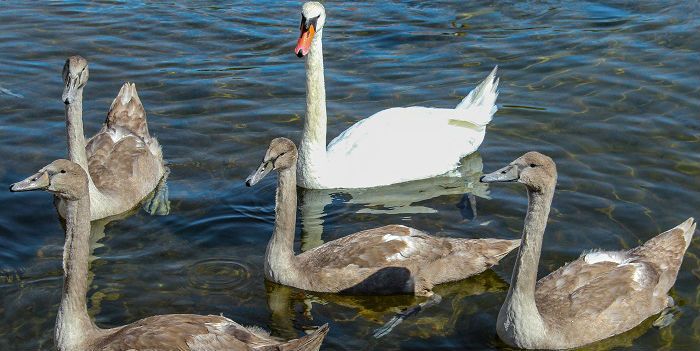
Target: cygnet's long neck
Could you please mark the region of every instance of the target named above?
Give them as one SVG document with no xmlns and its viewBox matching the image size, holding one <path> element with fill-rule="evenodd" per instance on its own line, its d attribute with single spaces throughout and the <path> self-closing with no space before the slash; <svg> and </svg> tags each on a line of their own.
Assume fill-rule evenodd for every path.
<svg viewBox="0 0 700 351">
<path fill-rule="evenodd" d="M 304 127 L 301 141 L 299 158 L 300 166 L 300 172 L 320 167 L 323 167 L 323 163 L 326 156 L 326 139 L 327 125 L 326 100 L 323 59 L 322 40 L 323 31 L 321 29 L 314 37 L 308 54 L 305 61 L 307 93 L 306 100 L 306 116 L 304 120 Z"/>
<path fill-rule="evenodd" d="M 91 334 L 99 330 L 89 317 L 86 304 L 86 296 L 88 288 L 88 265 L 90 250 L 89 242 L 90 232 L 90 203 L 89 196 L 85 195 L 81 199 L 74 201 L 66 200 L 66 232 L 63 259 L 64 281 L 61 303 L 58 312 L 55 330 L 55 340 L 59 350 L 77 350 L 84 349 L 86 343 Z"/>
<path fill-rule="evenodd" d="M 554 185 L 551 188 L 543 191 L 533 191 L 528 188 L 528 208 L 523 231 L 521 244 L 512 275 L 509 291 L 498 317 L 498 331 L 502 338 L 511 340 L 513 344 L 522 347 L 528 347 L 528 341 L 534 341 L 544 337 L 546 333 L 546 327 L 537 307 L 535 299 L 535 290 L 543 237 L 549 214 L 554 190 Z M 504 331 L 507 335 L 501 335 Z"/>
<path fill-rule="evenodd" d="M 291 167 L 284 169 L 279 172 L 276 192 L 275 223 L 272 237 L 268 244 L 266 251 L 265 264 L 265 275 L 270 280 L 287 285 L 296 279 L 298 273 L 295 261 L 294 250 L 293 246 L 294 242 L 297 204 L 295 163 Z"/>
<path fill-rule="evenodd" d="M 87 154 L 85 149 L 86 143 L 83 127 L 82 111 L 83 89 L 79 88 L 76 93 L 75 99 L 70 103 L 65 105 L 66 122 L 69 154 L 69 159 L 82 167 L 87 173 L 88 169 Z"/>
</svg>

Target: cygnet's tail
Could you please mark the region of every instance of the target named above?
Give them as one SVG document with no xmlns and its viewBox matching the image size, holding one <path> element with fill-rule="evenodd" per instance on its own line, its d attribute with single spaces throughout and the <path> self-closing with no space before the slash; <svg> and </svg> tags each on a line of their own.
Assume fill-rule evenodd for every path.
<svg viewBox="0 0 700 351">
<path fill-rule="evenodd" d="M 463 120 L 481 126 L 485 126 L 491 121 L 493 116 L 497 110 L 495 103 L 498 96 L 498 87 L 499 79 L 496 75 L 498 67 L 496 66 L 487 77 L 460 102 L 455 109 L 460 110 L 464 110 Z"/>
<path fill-rule="evenodd" d="M 137 93 L 136 88 L 134 83 L 125 82 L 121 88 L 117 96 L 112 103 L 105 122 L 108 127 L 113 129 L 124 128 L 144 139 L 148 139 L 150 137 L 147 124 L 145 110 Z"/>
<path fill-rule="evenodd" d="M 665 294 L 671 289 L 675 282 L 685 253 L 691 242 L 696 229 L 696 223 L 692 217 L 675 227 L 650 239 L 642 245 L 636 248 L 631 251 L 636 260 L 645 263 L 649 263 L 656 267 L 660 276 L 654 292 L 655 295 L 661 294 Z"/>
<path fill-rule="evenodd" d="M 328 324 L 325 324 L 319 328 L 312 333 L 298 339 L 291 340 L 285 343 L 278 346 L 278 349 L 282 351 L 315 351 L 319 350 L 322 343 L 325 337 L 329 330 Z"/>
</svg>

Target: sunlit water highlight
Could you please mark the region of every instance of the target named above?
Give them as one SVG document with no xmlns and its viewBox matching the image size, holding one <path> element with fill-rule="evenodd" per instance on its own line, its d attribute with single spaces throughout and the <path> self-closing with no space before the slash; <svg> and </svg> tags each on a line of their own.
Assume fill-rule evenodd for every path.
<svg viewBox="0 0 700 351">
<path fill-rule="evenodd" d="M 85 127 L 87 136 L 96 132 L 123 81 L 135 81 L 147 110 L 151 132 L 159 138 L 173 173 L 169 177 L 170 216 L 150 216 L 141 211 L 129 218 L 108 224 L 95 249 L 88 302 L 91 314 L 102 328 L 120 325 L 154 314 L 179 313 L 224 314 L 244 324 L 263 326 L 279 337 L 295 337 L 316 324 L 331 323 L 325 349 L 492 349 L 504 347 L 495 334 L 496 317 L 507 288 L 513 256 L 494 269 L 472 279 L 438 287 L 443 303 L 409 319 L 380 341 L 371 341 L 371 332 L 403 308 L 419 301 L 409 297 L 350 297 L 307 293 L 264 282 L 262 257 L 273 226 L 274 176 L 249 189 L 242 181 L 257 166 L 270 139 L 281 135 L 299 140 L 305 103 L 304 62 L 293 55 L 299 19 L 299 2 L 130 2 L 8 2 L 0 3 L 0 180 L 7 186 L 66 153 L 60 71 L 66 56 L 79 53 L 90 60 L 90 80 L 85 90 Z M 700 217 L 700 64 L 700 14 L 697 2 L 623 1 L 607 5 L 592 1 L 382 2 L 325 2 L 329 15 L 324 38 L 330 138 L 356 121 L 386 107 L 413 105 L 452 107 L 497 64 L 502 72 L 499 108 L 478 155 L 470 159 L 463 183 L 428 181 L 373 192 L 307 191 L 300 194 L 297 249 L 384 224 L 401 223 L 444 236 L 518 238 L 527 202 L 523 189 L 515 185 L 479 186 L 478 173 L 499 168 L 527 150 L 540 150 L 556 159 L 560 175 L 539 270 L 542 276 L 590 248 L 625 248 L 634 246 L 691 216 Z M 47 194 L 0 194 L 0 349 L 50 349 L 61 286 L 62 229 Z M 671 296 L 679 303 L 679 318 L 669 327 L 659 330 L 645 325 L 596 348 L 693 349 L 700 343 L 700 238 L 691 245 Z"/>
</svg>

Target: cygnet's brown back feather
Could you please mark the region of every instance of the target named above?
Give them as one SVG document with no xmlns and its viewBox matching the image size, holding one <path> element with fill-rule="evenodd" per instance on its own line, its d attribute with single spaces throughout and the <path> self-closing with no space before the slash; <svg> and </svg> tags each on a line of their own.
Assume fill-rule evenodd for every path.
<svg viewBox="0 0 700 351">
<path fill-rule="evenodd" d="M 97 339 L 93 349 L 116 351 L 121 350 L 180 350 L 185 351 L 208 350 L 228 350 L 232 351 L 253 350 L 288 350 L 311 351 L 318 350 L 328 330 L 328 326 L 324 325 L 313 333 L 290 341 L 279 341 L 252 331 L 225 317 L 211 315 L 173 314 L 148 317 L 123 327 L 105 337 Z"/>
<path fill-rule="evenodd" d="M 92 181 L 99 190 L 107 193 L 118 202 L 130 202 L 139 201 L 153 189 L 164 173 L 164 168 L 161 148 L 156 138 L 150 136 L 148 130 L 145 110 L 139 98 L 134 83 L 125 83 L 111 105 L 106 121 L 99 133 L 89 140 L 86 147 L 89 171 Z"/>
<path fill-rule="evenodd" d="M 520 240 L 480 239 L 467 239 L 447 238 L 432 236 L 416 229 L 400 225 L 389 225 L 352 234 L 335 240 L 296 256 L 300 269 L 305 275 L 304 282 L 297 282 L 297 288 L 330 292 L 387 294 L 402 293 L 429 294 L 434 285 L 446 282 L 460 280 L 479 273 L 498 263 L 500 259 L 519 245 Z"/>
<path fill-rule="evenodd" d="M 537 306 L 543 318 L 551 328 L 559 329 L 559 333 L 566 336 L 566 340 L 598 340 L 627 331 L 668 306 L 667 294 L 675 281 L 684 254 L 695 227 L 694 219 L 690 218 L 682 224 L 651 239 L 639 247 L 626 251 L 595 251 L 583 254 L 580 258 L 560 268 L 537 282 L 536 293 Z"/>
</svg>

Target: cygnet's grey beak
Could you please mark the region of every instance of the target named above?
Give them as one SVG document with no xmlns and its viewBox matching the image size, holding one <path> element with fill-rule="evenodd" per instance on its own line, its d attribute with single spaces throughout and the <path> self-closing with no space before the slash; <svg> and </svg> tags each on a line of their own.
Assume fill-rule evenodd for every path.
<svg viewBox="0 0 700 351">
<path fill-rule="evenodd" d="M 517 165 L 509 165 L 496 171 L 488 174 L 483 175 L 480 179 L 480 182 L 484 183 L 503 182 L 513 182 L 518 180 L 520 175 L 519 168 Z"/>
<path fill-rule="evenodd" d="M 38 190 L 42 190 L 48 188 L 50 184 L 48 173 L 45 171 L 41 171 L 19 182 L 15 183 L 10 186 L 10 191 L 14 192 L 27 191 Z"/>
<path fill-rule="evenodd" d="M 271 161 L 263 161 L 256 171 L 253 172 L 246 180 L 246 184 L 248 187 L 252 186 L 256 184 L 270 172 L 273 168 Z"/>
<path fill-rule="evenodd" d="M 69 77 L 65 85 L 62 95 L 62 101 L 67 105 L 73 103 L 76 99 L 78 91 L 78 85 L 79 77 Z"/>
</svg>

